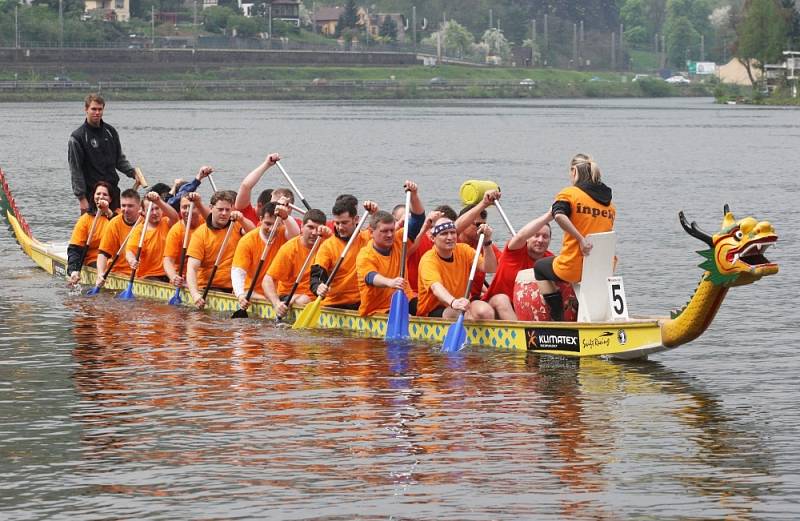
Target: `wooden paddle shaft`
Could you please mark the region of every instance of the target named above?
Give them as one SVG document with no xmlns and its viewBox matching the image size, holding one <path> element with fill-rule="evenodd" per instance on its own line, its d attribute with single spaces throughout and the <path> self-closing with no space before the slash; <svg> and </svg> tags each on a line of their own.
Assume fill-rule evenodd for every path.
<svg viewBox="0 0 800 521">
<path fill-rule="evenodd" d="M 113 258 L 112 261 L 103 274 L 103 279 L 107 278 L 109 274 L 115 265 L 119 258 L 135 228 L 138 224 L 141 217 L 138 217 L 136 222 L 132 226 Z"/>
<path fill-rule="evenodd" d="M 405 277 L 406 265 L 407 247 L 409 227 L 409 220 L 410 204 L 411 194 L 410 190 L 406 190 L 405 199 L 405 212 L 404 221 L 403 240 L 401 254 L 400 278 Z"/>
<path fill-rule="evenodd" d="M 484 233 L 479 234 L 478 242 L 476 252 L 473 260 L 465 293 L 463 298 L 468 299 L 470 295 L 471 289 L 477 268 L 478 263 L 480 255 L 482 250 L 485 237 Z"/>
<path fill-rule="evenodd" d="M 219 266 L 223 253 L 225 250 L 231 233 L 235 223 L 229 220 L 228 227 L 221 246 L 216 258 L 212 271 L 203 293 L 202 298 L 204 301 L 210 289 Z"/>
<path fill-rule="evenodd" d="M 181 255 L 180 260 L 178 272 L 178 276 L 182 276 L 185 263 L 186 256 L 190 234 L 190 230 L 194 206 L 194 202 L 190 201 L 185 225 L 185 229 Z"/>
<path fill-rule="evenodd" d="M 283 167 L 279 160 L 278 162 L 275 163 L 279 168 L 287 181 L 291 186 L 294 191 L 301 200 L 308 210 L 312 209 L 294 182 Z"/>
<path fill-rule="evenodd" d="M 100 213 L 99 207 L 95 215 L 87 237 L 85 245 L 81 254 L 80 261 L 78 267 L 78 272 L 80 272 L 83 266 L 86 257 L 90 248 L 90 244 L 94 234 Z"/>
<path fill-rule="evenodd" d="M 146 212 L 143 225 L 141 234 L 137 248 L 136 258 L 137 264 L 136 268 L 133 268 L 131 274 L 129 281 L 129 284 L 132 284 L 135 279 L 136 272 L 138 271 L 138 262 L 140 259 L 143 247 L 144 240 L 147 230 L 152 209 L 154 203 L 151 200 Z"/>
<path fill-rule="evenodd" d="M 268 237 L 261 254 L 258 265 L 245 298 L 249 301 L 253 293 L 256 284 L 264 264 L 269 250 L 273 242 L 276 231 L 281 223 L 281 217 L 277 217 L 271 229 Z"/>
<path fill-rule="evenodd" d="M 370 213 L 366 212 L 362 216 L 338 259 L 336 264 L 325 282 L 326 286 L 330 286 L 331 283 L 335 275 L 338 271 L 343 261 L 352 245 L 359 234 L 364 223 L 369 214 Z"/>
<path fill-rule="evenodd" d="M 319 244 L 322 238 L 318 235 L 303 264 L 293 285 L 285 301 L 288 306 L 295 293 L 303 276 L 303 275 L 316 251 Z"/>
</svg>

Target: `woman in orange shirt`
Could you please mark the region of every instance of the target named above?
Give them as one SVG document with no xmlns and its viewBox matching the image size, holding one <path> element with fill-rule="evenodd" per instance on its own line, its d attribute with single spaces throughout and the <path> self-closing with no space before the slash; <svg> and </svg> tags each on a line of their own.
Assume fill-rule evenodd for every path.
<svg viewBox="0 0 800 521">
<path fill-rule="evenodd" d="M 602 182 L 600 169 L 592 158 L 585 154 L 577 154 L 570 162 L 570 178 L 572 185 L 560 191 L 556 196 L 551 211 L 553 218 L 564 231 L 561 251 L 558 256 L 539 259 L 534 266 L 534 273 L 545 301 L 549 308 L 552 320 L 561 321 L 563 316 L 563 300 L 554 282 L 579 283 L 582 275 L 583 257 L 589 254 L 593 245 L 585 238 L 588 234 L 612 231 L 616 213 L 615 207 L 612 202 L 612 190 Z"/>
<path fill-rule="evenodd" d="M 95 267 L 99 247 L 105 225 L 114 213 L 109 207 L 111 199 L 111 185 L 101 180 L 95 185 L 93 194 L 94 202 L 94 212 L 92 209 L 81 215 L 74 227 L 67 251 L 68 263 L 68 284 L 74 286 L 80 279 L 80 271 L 83 265 Z M 92 225 L 98 212 L 99 213 L 93 232 Z M 91 232 L 91 240 L 87 247 L 86 243 L 89 238 Z"/>
</svg>

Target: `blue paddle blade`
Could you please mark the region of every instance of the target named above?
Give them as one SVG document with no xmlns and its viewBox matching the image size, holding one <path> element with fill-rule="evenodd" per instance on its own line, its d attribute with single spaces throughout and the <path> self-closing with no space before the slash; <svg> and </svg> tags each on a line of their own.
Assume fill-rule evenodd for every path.
<svg viewBox="0 0 800 521">
<path fill-rule="evenodd" d="M 442 352 L 457 352 L 462 348 L 466 340 L 466 331 L 463 325 L 464 315 L 462 312 L 459 316 L 456 322 L 450 326 L 444 340 L 442 347 Z"/>
<path fill-rule="evenodd" d="M 96 286 L 93 287 L 86 291 L 85 295 L 90 296 L 97 295 L 100 291 L 100 287 Z"/>
<path fill-rule="evenodd" d="M 129 284 L 129 286 L 122 292 L 116 298 L 128 300 L 133 299 L 134 299 L 133 288 L 133 284 Z"/>
<path fill-rule="evenodd" d="M 169 304 L 174 306 L 182 304 L 182 301 L 180 293 L 180 288 L 176 288 L 175 294 L 173 296 L 168 302 Z"/>
<path fill-rule="evenodd" d="M 387 321 L 387 326 L 385 340 L 398 340 L 408 338 L 409 334 L 409 304 L 408 299 L 404 291 L 400 290 L 396 290 L 392 297 L 389 314 Z"/>
</svg>

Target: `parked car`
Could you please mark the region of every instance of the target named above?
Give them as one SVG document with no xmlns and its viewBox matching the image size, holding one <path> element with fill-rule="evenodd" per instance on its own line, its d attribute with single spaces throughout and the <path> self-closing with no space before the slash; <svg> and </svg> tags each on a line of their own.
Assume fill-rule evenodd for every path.
<svg viewBox="0 0 800 521">
<path fill-rule="evenodd" d="M 685 76 L 675 75 L 677 76 L 672 76 L 668 78 L 664 81 L 671 84 L 682 85 L 689 84 L 691 83 L 689 79 L 684 77 Z"/>
<path fill-rule="evenodd" d="M 650 75 L 648 74 L 636 74 L 632 80 L 634 82 L 636 82 L 650 77 Z"/>
<path fill-rule="evenodd" d="M 434 77 L 429 80 L 429 84 L 432 85 L 445 85 L 447 84 L 447 80 L 443 78 L 439 77 Z"/>
<path fill-rule="evenodd" d="M 524 86 L 528 86 L 530 87 L 535 86 L 535 81 L 529 78 L 525 78 L 519 82 L 519 85 Z"/>
</svg>

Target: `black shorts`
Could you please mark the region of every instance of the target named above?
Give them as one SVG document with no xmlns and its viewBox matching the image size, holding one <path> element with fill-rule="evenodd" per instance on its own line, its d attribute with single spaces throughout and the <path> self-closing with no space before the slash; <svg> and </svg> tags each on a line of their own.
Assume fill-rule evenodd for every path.
<svg viewBox="0 0 800 521">
<path fill-rule="evenodd" d="M 553 269 L 553 263 L 556 258 L 554 255 L 550 257 L 547 257 L 537 260 L 534 266 L 534 275 L 536 280 L 544 281 L 565 282 L 556 275 Z"/>
<path fill-rule="evenodd" d="M 441 306 L 436 308 L 429 312 L 427 316 L 430 317 L 436 317 L 440 318 L 443 317 L 443 314 L 446 308 Z"/>
</svg>

